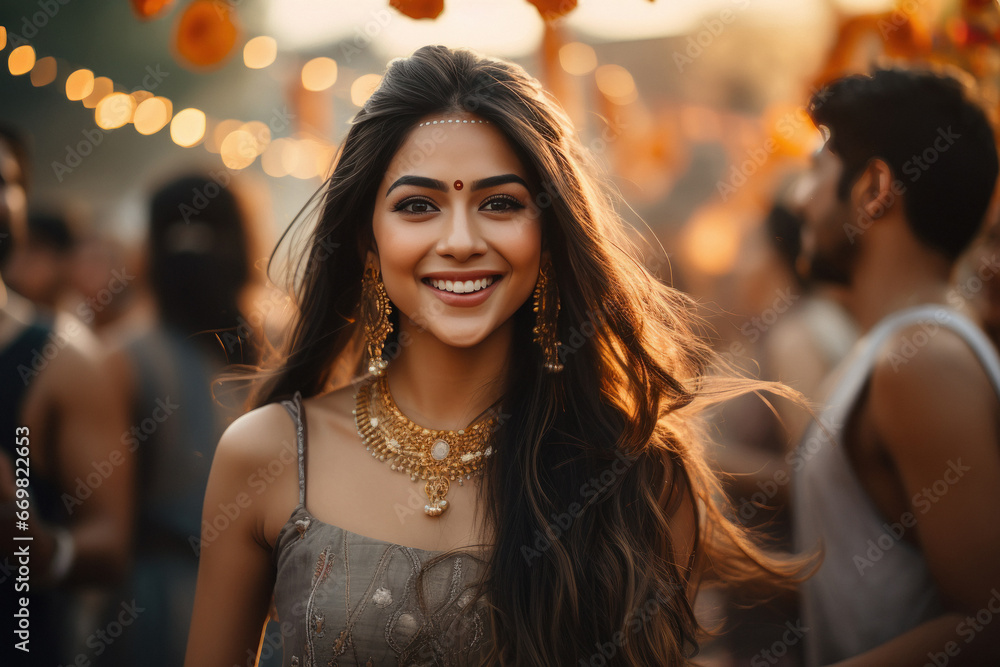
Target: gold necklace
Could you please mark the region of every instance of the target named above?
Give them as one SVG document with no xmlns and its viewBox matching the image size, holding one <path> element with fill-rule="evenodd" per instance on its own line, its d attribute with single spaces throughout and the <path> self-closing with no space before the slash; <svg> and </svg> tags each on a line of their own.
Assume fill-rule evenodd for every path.
<svg viewBox="0 0 1000 667">
<path fill-rule="evenodd" d="M 450 487 L 450 482 L 457 479 L 459 485 L 481 471 L 483 460 L 494 452 L 489 442 L 498 420 L 494 415 L 457 431 L 427 429 L 414 423 L 398 409 L 388 389 L 387 376 L 381 375 L 362 385 L 355 395 L 356 406 L 354 412 L 358 434 L 367 450 L 380 461 L 389 461 L 391 469 L 410 475 L 410 480 L 425 479 L 424 490 L 429 502 L 424 509 L 426 514 L 437 517 L 449 507 L 445 497 Z"/>
</svg>

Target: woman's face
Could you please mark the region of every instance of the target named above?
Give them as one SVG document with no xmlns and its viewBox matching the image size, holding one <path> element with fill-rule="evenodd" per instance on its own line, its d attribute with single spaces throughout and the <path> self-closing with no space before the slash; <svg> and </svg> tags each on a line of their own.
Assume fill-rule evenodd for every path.
<svg viewBox="0 0 1000 667">
<path fill-rule="evenodd" d="M 401 314 L 402 329 L 424 328 L 446 345 L 465 348 L 477 345 L 502 328 L 508 328 L 511 316 L 532 295 L 542 257 L 540 218 L 532 202 L 533 187 L 526 170 L 496 126 L 486 123 L 447 123 L 448 119 L 479 120 L 467 113 L 424 117 L 423 122 L 438 120 L 446 122 L 415 127 L 395 155 L 378 190 L 373 214 L 373 229 L 378 262 L 389 298 Z"/>
</svg>

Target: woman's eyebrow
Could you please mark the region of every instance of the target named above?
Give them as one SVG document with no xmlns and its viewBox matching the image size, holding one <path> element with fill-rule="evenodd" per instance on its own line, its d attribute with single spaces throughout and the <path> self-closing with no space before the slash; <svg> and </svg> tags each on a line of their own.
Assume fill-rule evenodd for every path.
<svg viewBox="0 0 1000 667">
<path fill-rule="evenodd" d="M 448 192 L 448 185 L 442 181 L 426 177 L 410 175 L 399 177 L 386 191 L 386 197 L 397 187 L 405 185 L 412 185 L 444 192 Z M 512 173 L 484 178 L 473 182 L 469 188 L 473 191 L 510 183 L 519 183 L 527 189 L 528 185 L 522 177 Z"/>
<path fill-rule="evenodd" d="M 489 177 L 474 181 L 471 185 L 471 191 L 492 187 L 509 183 L 519 183 L 527 189 L 529 188 L 525 180 L 512 173 Z"/>
<path fill-rule="evenodd" d="M 426 177 L 407 175 L 399 178 L 389 187 L 386 193 L 386 197 L 397 187 L 404 185 L 412 185 L 437 190 L 443 192 L 447 192 L 448 186 L 442 181 Z"/>
</svg>

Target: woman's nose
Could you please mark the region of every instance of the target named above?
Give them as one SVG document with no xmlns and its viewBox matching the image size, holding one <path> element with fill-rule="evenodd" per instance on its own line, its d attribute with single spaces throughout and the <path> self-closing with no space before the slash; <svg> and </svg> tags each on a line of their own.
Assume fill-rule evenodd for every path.
<svg viewBox="0 0 1000 667">
<path fill-rule="evenodd" d="M 487 248 L 485 240 L 481 234 L 480 226 L 473 216 L 461 207 L 456 207 L 451 214 L 443 221 L 441 237 L 437 245 L 437 251 L 440 255 L 453 257 L 459 261 L 465 261 L 471 257 L 485 253 Z"/>
</svg>

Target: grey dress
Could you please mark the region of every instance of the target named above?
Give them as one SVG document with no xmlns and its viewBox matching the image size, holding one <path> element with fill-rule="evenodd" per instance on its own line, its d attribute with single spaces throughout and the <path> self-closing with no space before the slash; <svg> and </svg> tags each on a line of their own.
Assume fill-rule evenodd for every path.
<svg viewBox="0 0 1000 667">
<path fill-rule="evenodd" d="M 276 570 L 274 602 L 282 639 L 283 667 L 372 666 L 477 666 L 489 647 L 489 628 L 483 599 L 470 605 L 483 564 L 473 553 L 459 552 L 427 568 L 424 577 L 425 605 L 423 611 L 417 600 L 417 573 L 427 561 L 444 552 L 408 547 L 361 535 L 318 520 L 305 506 L 305 469 L 306 439 L 304 410 L 300 394 L 282 403 L 297 425 L 299 503 L 277 537 L 273 553 Z"/>
</svg>

